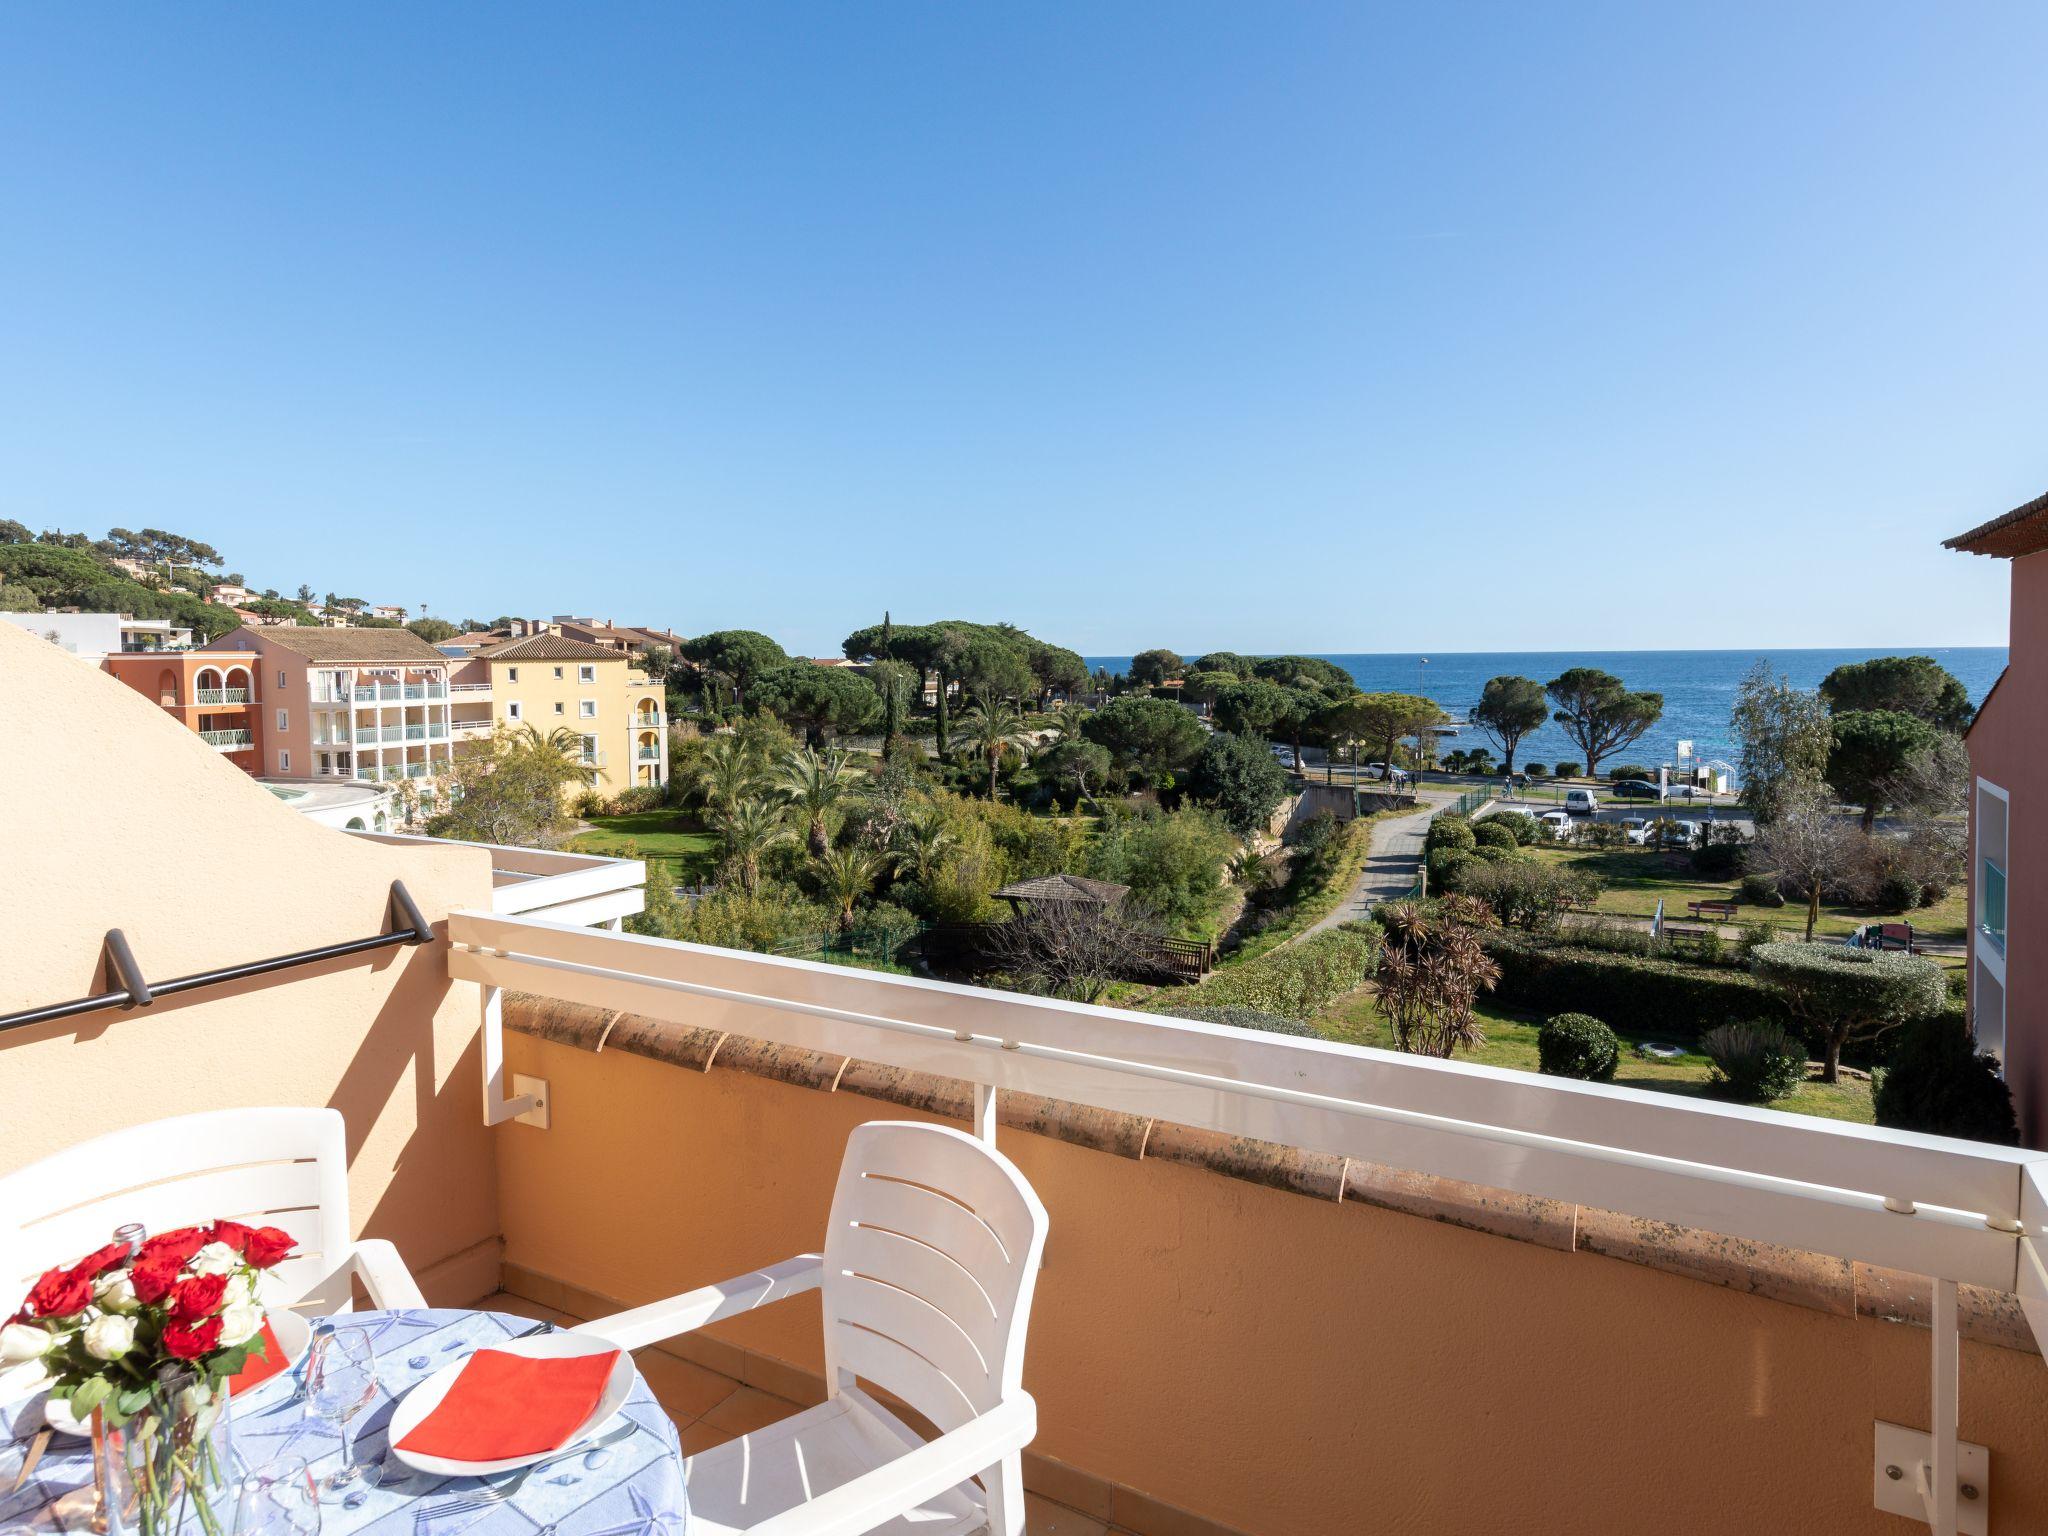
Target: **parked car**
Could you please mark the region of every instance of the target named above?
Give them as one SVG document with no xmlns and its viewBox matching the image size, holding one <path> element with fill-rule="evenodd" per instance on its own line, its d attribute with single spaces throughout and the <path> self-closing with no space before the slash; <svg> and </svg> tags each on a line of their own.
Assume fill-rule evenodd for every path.
<svg viewBox="0 0 2048 1536">
<path fill-rule="evenodd" d="M 1611 785 L 1610 791 L 1615 798 L 1621 800 L 1644 800 L 1661 802 L 1665 795 L 1658 785 L 1644 780 L 1622 780 Z"/>
<path fill-rule="evenodd" d="M 1592 815 L 1597 812 L 1599 803 L 1597 796 L 1591 789 L 1574 787 L 1566 790 L 1563 805 L 1565 811 L 1573 815 Z"/>
<path fill-rule="evenodd" d="M 1615 824 L 1622 828 L 1629 842 L 1636 845 L 1644 845 L 1649 835 L 1649 824 L 1645 819 L 1638 817 L 1628 817 L 1620 820 Z"/>
<path fill-rule="evenodd" d="M 1379 780 L 1388 777 L 1391 771 L 1389 765 L 1383 762 L 1371 762 L 1363 765 L 1358 769 L 1360 776 L 1368 779 Z"/>
<path fill-rule="evenodd" d="M 1686 848 L 1694 846 L 1698 841 L 1699 824 L 1689 820 L 1667 820 L 1656 823 L 1665 847 Z"/>
<path fill-rule="evenodd" d="M 1560 810 L 1546 810 L 1535 818 L 1553 840 L 1564 841 L 1568 840 L 1574 835 L 1577 825 L 1569 814 Z"/>
<path fill-rule="evenodd" d="M 1284 766 L 1293 767 L 1293 751 L 1291 747 L 1285 744 L 1273 743 L 1270 748 L 1272 756 Z"/>
</svg>

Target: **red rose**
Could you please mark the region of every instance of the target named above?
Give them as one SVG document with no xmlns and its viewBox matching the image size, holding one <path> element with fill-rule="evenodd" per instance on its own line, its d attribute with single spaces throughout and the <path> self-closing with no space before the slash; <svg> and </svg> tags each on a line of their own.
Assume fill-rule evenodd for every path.
<svg viewBox="0 0 2048 1536">
<path fill-rule="evenodd" d="M 129 1278 L 139 1301 L 147 1305 L 152 1305 L 162 1300 L 181 1279 L 182 1261 L 159 1257 L 139 1261 L 130 1269 Z"/>
<path fill-rule="evenodd" d="M 222 1330 L 222 1321 L 217 1315 L 194 1323 L 172 1322 L 165 1327 L 161 1336 L 161 1344 L 173 1357 L 192 1361 L 210 1352 L 217 1346 Z"/>
<path fill-rule="evenodd" d="M 160 1234 L 145 1241 L 137 1255 L 138 1262 L 148 1262 L 159 1259 L 167 1259 L 174 1264 L 181 1265 L 191 1258 L 206 1243 L 208 1236 L 206 1228 L 194 1226 Z"/>
<path fill-rule="evenodd" d="M 264 1227 L 251 1234 L 242 1254 L 253 1267 L 268 1269 L 288 1257 L 296 1241 L 289 1233 L 274 1227 Z"/>
<path fill-rule="evenodd" d="M 83 1311 L 92 1301 L 93 1287 L 90 1279 L 74 1271 L 56 1267 L 41 1276 L 29 1294 L 28 1303 L 38 1317 L 60 1317 Z"/>
<path fill-rule="evenodd" d="M 178 1321 L 190 1323 L 211 1315 L 221 1308 L 228 1279 L 223 1273 L 189 1277 L 178 1284 L 170 1294 L 170 1315 Z"/>
<path fill-rule="evenodd" d="M 211 1240 L 225 1245 L 238 1254 L 245 1254 L 249 1240 L 255 1235 L 255 1229 L 231 1220 L 220 1220 L 215 1223 L 211 1232 Z"/>
<path fill-rule="evenodd" d="M 125 1242 L 116 1242 L 107 1245 L 89 1255 L 73 1267 L 73 1273 L 93 1280 L 128 1256 L 131 1246 Z"/>
</svg>

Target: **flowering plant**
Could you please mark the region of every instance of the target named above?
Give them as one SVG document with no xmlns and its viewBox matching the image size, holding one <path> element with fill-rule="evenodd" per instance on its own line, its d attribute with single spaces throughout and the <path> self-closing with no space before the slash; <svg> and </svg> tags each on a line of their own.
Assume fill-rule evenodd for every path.
<svg viewBox="0 0 2048 1536">
<path fill-rule="evenodd" d="M 258 1299 L 259 1276 L 289 1256 L 294 1240 L 280 1229 L 220 1220 L 207 1227 L 192 1226 L 158 1234 L 133 1249 L 125 1242 L 110 1243 L 72 1265 L 51 1268 L 35 1282 L 22 1306 L 0 1329 L 0 1365 L 40 1358 L 53 1380 L 51 1396 L 65 1400 L 81 1422 L 97 1409 L 107 1424 L 118 1427 L 149 1404 L 154 1386 L 165 1379 L 185 1376 L 209 1399 L 262 1348 L 264 1310 Z"/>
</svg>

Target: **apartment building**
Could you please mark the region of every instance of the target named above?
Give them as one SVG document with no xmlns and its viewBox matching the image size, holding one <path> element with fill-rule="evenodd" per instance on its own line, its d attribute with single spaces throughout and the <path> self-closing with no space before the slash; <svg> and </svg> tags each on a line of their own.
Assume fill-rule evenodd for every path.
<svg viewBox="0 0 2048 1536">
<path fill-rule="evenodd" d="M 22 627 L 64 650 L 96 662 L 105 656 L 134 652 L 153 652 L 188 648 L 193 640 L 190 628 L 171 619 L 134 617 L 126 614 L 47 610 L 40 612 L 12 612 L 0 614 L 0 619 Z"/>
<path fill-rule="evenodd" d="M 417 780 L 423 810 L 430 810 L 453 759 L 449 672 L 455 663 L 404 629 L 338 629 L 296 626 L 244 626 L 221 638 L 212 649 L 251 660 L 263 701 L 257 720 L 263 773 L 284 776 L 378 781 Z"/>
<path fill-rule="evenodd" d="M 1979 1048 L 1998 1056 L 2012 1092 L 2023 1140 L 2030 1147 L 2048 1147 L 2048 956 L 2039 940 L 2047 935 L 2048 907 L 2036 911 L 2031 873 L 2048 865 L 2048 801 L 2035 789 L 2048 748 L 2048 494 L 1945 542 L 1947 548 L 2011 561 L 2009 664 L 1981 706 L 1965 738 L 1972 766 L 1969 989 L 1972 1020 Z"/>
<path fill-rule="evenodd" d="M 584 761 L 598 770 L 593 789 L 609 796 L 631 787 L 663 784 L 668 775 L 663 689 L 631 668 L 624 652 L 551 634 L 539 634 L 479 650 L 466 663 L 440 658 L 454 668 L 451 684 L 452 728 L 458 741 L 484 737 L 495 725 L 530 726 L 545 735 L 564 728 L 581 738 Z"/>
<path fill-rule="evenodd" d="M 263 772 L 260 680 L 254 660 L 244 651 L 211 648 L 135 650 L 109 653 L 99 659 L 101 667 L 130 688 L 153 701 L 235 765 L 255 777 Z"/>
<path fill-rule="evenodd" d="M 628 654 L 636 654 L 658 646 L 677 652 L 685 638 L 669 630 L 637 626 L 620 626 L 610 619 L 556 615 L 548 627 L 563 637 L 601 646 Z"/>
</svg>

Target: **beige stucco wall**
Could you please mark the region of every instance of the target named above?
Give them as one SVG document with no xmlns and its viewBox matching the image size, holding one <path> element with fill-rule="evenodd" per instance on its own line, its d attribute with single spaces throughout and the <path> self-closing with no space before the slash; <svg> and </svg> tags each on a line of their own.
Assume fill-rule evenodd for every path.
<svg viewBox="0 0 2048 1536">
<path fill-rule="evenodd" d="M 1846 1536 L 1924 1530 L 1871 1510 L 1872 1420 L 1927 1423 L 1930 1334 L 1918 1328 L 1816 1312 L 1620 1262 L 1576 1256 L 1354 1203 L 1336 1204 L 1155 1160 L 1137 1161 L 1006 1129 L 1001 1142 L 1045 1200 L 1052 1221 L 1028 1348 L 1025 1383 L 1041 1406 L 1036 1453 L 1233 1528 L 1268 1536 L 1374 1531 Z M 844 1138 L 862 1119 L 915 1117 L 875 1101 L 721 1070 L 702 1074 L 616 1050 L 601 1054 L 513 1034 L 511 1066 L 549 1079 L 552 1129 L 505 1126 L 498 1147 L 508 1263 L 626 1302 L 645 1301 L 819 1246 Z M 1993 1448 L 1994 1532 L 2048 1531 L 2048 1374 L 2040 1357 L 1966 1342 L 1962 1370 L 1962 1433 Z M 818 1303 L 807 1296 L 713 1330 L 732 1343 L 816 1373 L 821 1367 Z"/>
<path fill-rule="evenodd" d="M 436 926 L 456 906 L 489 906 L 489 855 L 464 848 L 405 850 L 367 842 L 308 822 L 136 692 L 9 625 L 0 630 L 0 1013 L 90 994 L 106 928 L 123 929 L 147 978 L 185 974 L 383 932 L 389 882 L 400 878 Z M 13 1168 L 88 1135 L 172 1113 L 239 1104 L 335 1105 L 348 1120 L 354 1218 L 367 1232 L 394 1239 L 433 1295 L 463 1301 L 487 1291 L 496 1277 L 494 1164 L 479 1109 L 476 989 L 451 990 L 439 944 L 372 955 L 164 1001 L 142 1013 L 104 1013 L 0 1035 L 0 1168 Z"/>
<path fill-rule="evenodd" d="M 511 724 L 509 705 L 517 701 L 521 707 L 520 725 L 531 725 L 545 736 L 562 727 L 577 735 L 595 735 L 603 760 L 592 788 L 608 798 L 633 784 L 627 678 L 629 667 L 623 656 L 592 660 L 490 662 L 493 705 L 500 723 Z M 596 702 L 596 717 L 587 720 L 580 715 L 580 703 L 586 699 Z M 594 681 L 579 682 L 579 666 L 591 665 Z"/>
</svg>

